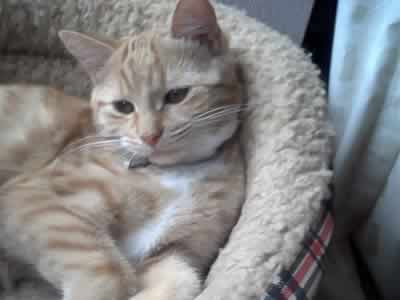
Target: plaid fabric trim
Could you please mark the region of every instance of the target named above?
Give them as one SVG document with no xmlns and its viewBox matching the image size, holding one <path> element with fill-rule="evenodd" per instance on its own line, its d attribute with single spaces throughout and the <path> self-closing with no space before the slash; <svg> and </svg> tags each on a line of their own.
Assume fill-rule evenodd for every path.
<svg viewBox="0 0 400 300">
<path fill-rule="evenodd" d="M 315 226 L 313 226 L 304 241 L 304 246 L 301 252 L 292 266 L 289 270 L 283 270 L 274 281 L 270 287 L 266 296 L 261 299 L 265 300 L 308 300 L 313 298 L 322 276 L 323 271 L 321 261 L 325 253 L 331 239 L 334 227 L 334 222 L 332 212 L 331 202 L 327 200 L 320 219 Z"/>
</svg>

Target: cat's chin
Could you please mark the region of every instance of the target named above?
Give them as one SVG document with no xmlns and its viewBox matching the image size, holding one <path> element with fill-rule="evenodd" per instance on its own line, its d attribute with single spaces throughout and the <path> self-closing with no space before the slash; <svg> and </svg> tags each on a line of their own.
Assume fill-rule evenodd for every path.
<svg viewBox="0 0 400 300">
<path fill-rule="evenodd" d="M 159 166 L 171 166 L 181 164 L 189 163 L 191 161 L 187 159 L 182 159 L 173 155 L 155 155 L 150 157 L 149 158 L 148 160 L 151 164 Z"/>
<path fill-rule="evenodd" d="M 193 153 L 188 154 L 176 152 L 172 153 L 154 153 L 148 157 L 148 161 L 153 165 L 169 167 L 168 166 L 187 164 L 191 164 L 203 161 L 208 159 L 214 155 L 216 151 L 212 151 L 208 153 L 202 153 L 202 155 L 193 155 Z"/>
</svg>

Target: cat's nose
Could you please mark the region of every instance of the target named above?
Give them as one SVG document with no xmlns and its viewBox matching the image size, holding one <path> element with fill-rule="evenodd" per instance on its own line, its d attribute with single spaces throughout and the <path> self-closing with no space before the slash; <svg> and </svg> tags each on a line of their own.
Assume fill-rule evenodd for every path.
<svg viewBox="0 0 400 300">
<path fill-rule="evenodd" d="M 155 146 L 158 142 L 159 141 L 162 134 L 162 132 L 161 130 L 155 133 L 149 134 L 148 134 L 141 136 L 142 141 L 151 146 Z"/>
</svg>

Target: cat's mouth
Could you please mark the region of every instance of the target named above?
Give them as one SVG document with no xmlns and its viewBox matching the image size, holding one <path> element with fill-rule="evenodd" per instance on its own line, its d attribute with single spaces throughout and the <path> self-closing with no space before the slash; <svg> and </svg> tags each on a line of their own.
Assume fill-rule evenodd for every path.
<svg viewBox="0 0 400 300">
<path fill-rule="evenodd" d="M 182 153 L 181 152 L 182 148 L 185 148 L 185 140 L 187 140 L 190 134 L 181 128 L 178 130 L 170 130 L 166 129 L 163 134 L 155 145 L 150 145 L 146 143 L 139 138 L 133 138 L 125 136 L 120 138 L 120 145 L 128 154 L 124 156 L 128 159 L 127 163 L 130 168 L 141 167 L 150 164 L 160 165 L 169 164 L 167 165 L 179 163 L 179 157 Z"/>
<path fill-rule="evenodd" d="M 138 140 L 127 137 L 121 137 L 119 140 L 121 148 L 122 148 L 124 153 L 122 155 L 126 165 L 130 168 L 140 167 L 145 166 L 149 164 L 149 158 L 154 151 L 154 147 L 152 147 Z"/>
<path fill-rule="evenodd" d="M 151 164 L 159 166 L 166 166 L 178 164 L 182 163 L 182 156 L 184 156 L 181 149 L 175 147 L 167 146 L 161 144 L 153 147 L 146 145 L 145 143 L 137 144 L 132 148 L 132 144 L 126 145 L 125 141 L 125 148 L 130 154 L 126 163 L 129 168 L 134 168 L 145 167 Z"/>
<path fill-rule="evenodd" d="M 179 153 L 178 149 L 170 146 L 172 145 L 167 146 L 161 142 L 155 146 L 151 146 L 141 141 L 133 140 L 126 137 L 121 137 L 121 145 L 124 150 L 128 153 L 125 157 L 126 163 L 129 168 L 134 168 L 143 167 L 152 164 L 159 165 L 163 165 L 162 161 L 166 158 L 171 158 L 175 157 Z"/>
<path fill-rule="evenodd" d="M 163 148 L 159 148 L 155 147 L 150 151 L 145 151 L 142 153 L 132 153 L 132 157 L 130 159 L 128 163 L 130 168 L 134 168 L 143 167 L 147 166 L 151 164 L 156 165 L 167 165 L 179 163 L 179 160 L 173 159 L 178 156 L 178 151 L 175 149 Z M 166 163 L 172 159 L 173 163 Z"/>
</svg>

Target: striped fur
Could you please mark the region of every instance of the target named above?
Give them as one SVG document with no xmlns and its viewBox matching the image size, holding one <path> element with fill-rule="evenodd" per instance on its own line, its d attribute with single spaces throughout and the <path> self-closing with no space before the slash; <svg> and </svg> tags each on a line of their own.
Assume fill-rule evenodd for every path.
<svg viewBox="0 0 400 300">
<path fill-rule="evenodd" d="M 7 255 L 20 262 L 31 265 L 47 280 L 61 291 L 65 300 L 122 300 L 193 299 L 201 289 L 202 279 L 236 221 L 244 195 L 243 167 L 238 145 L 233 136 L 239 124 L 238 114 L 242 109 L 242 87 L 237 71 L 237 65 L 217 24 L 214 11 L 207 0 L 182 0 L 175 11 L 171 33 L 167 36 L 156 32 L 148 32 L 113 43 L 107 43 L 79 33 L 64 32 L 60 35 L 66 46 L 88 72 L 93 82 L 93 90 L 89 109 L 85 102 L 44 87 L 13 86 L 0 88 L 1 111 L 4 115 L 5 130 L 0 133 L 7 142 L 1 157 L 15 172 L 4 177 L 7 181 L 0 187 L 0 242 Z M 131 165 L 139 155 L 152 164 L 128 170 L 120 160 L 121 152 Z M 190 88 L 177 103 L 167 101 L 170 90 Z M 121 100 L 134 104 L 135 111 L 122 114 L 113 103 Z M 19 164 L 20 156 L 10 157 L 11 153 L 22 153 L 24 164 Z"/>
</svg>

